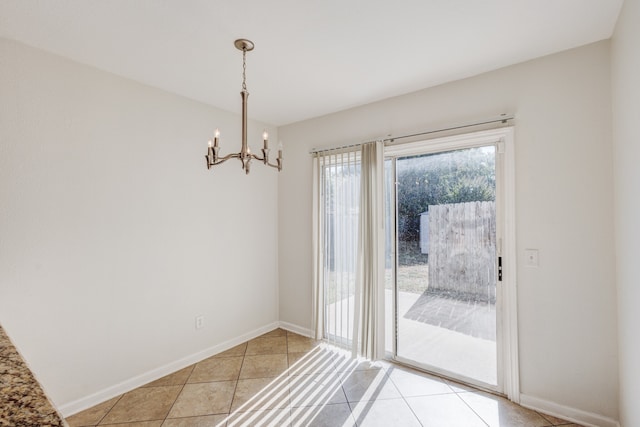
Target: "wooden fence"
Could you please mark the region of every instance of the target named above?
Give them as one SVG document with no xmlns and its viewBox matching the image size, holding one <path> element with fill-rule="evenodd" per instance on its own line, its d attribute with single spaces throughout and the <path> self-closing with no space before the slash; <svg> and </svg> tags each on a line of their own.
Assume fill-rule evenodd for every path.
<svg viewBox="0 0 640 427">
<path fill-rule="evenodd" d="M 434 205 L 429 206 L 428 223 L 429 236 L 428 275 L 429 290 L 449 293 L 458 298 L 472 299 L 495 302 L 496 272 L 496 234 L 495 201 Z"/>
</svg>

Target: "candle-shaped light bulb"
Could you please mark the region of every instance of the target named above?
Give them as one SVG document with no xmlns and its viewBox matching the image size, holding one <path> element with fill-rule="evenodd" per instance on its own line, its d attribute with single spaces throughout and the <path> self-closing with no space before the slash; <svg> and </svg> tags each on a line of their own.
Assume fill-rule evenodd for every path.
<svg viewBox="0 0 640 427">
<path fill-rule="evenodd" d="M 262 135 L 263 137 L 264 147 L 263 147 L 266 151 L 268 148 L 268 132 L 265 130 L 264 130 Z"/>
<path fill-rule="evenodd" d="M 251 155 L 251 149 L 248 145 L 247 150 L 247 155 Z"/>
<path fill-rule="evenodd" d="M 211 148 L 213 143 L 211 139 L 209 139 L 208 142 L 208 147 Z"/>
<path fill-rule="evenodd" d="M 220 134 L 219 129 L 216 128 L 215 132 L 214 133 L 214 145 L 216 148 L 218 147 L 219 139 Z"/>
<path fill-rule="evenodd" d="M 282 157 L 283 147 L 283 142 L 281 141 L 279 141 L 278 146 L 278 158 L 280 159 L 284 158 Z"/>
</svg>

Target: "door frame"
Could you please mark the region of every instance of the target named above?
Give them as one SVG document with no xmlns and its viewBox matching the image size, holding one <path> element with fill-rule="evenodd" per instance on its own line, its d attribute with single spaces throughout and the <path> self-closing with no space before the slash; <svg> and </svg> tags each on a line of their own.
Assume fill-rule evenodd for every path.
<svg viewBox="0 0 640 427">
<path fill-rule="evenodd" d="M 497 256 L 502 258 L 502 281 L 497 282 L 496 294 L 501 300 L 496 312 L 496 321 L 498 325 L 497 346 L 498 391 L 517 404 L 520 400 L 517 311 L 516 263 L 515 178 L 514 126 L 507 126 L 495 129 L 485 130 L 399 144 L 386 144 L 384 148 L 384 159 L 402 157 L 420 154 L 425 154 L 490 145 L 496 145 L 496 194 Z M 397 357 L 397 337 L 396 264 L 393 273 L 394 288 L 392 305 L 394 318 L 392 330 L 393 358 L 401 363 L 406 362 Z M 394 263 L 397 263 L 396 248 L 393 247 Z M 397 228 L 393 234 L 397 239 Z M 394 200 L 396 190 L 394 185 Z"/>
</svg>

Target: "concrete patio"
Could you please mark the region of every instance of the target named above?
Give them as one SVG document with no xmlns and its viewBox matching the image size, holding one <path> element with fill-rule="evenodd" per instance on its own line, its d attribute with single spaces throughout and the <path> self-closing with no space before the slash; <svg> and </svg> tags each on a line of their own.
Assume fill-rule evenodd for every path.
<svg viewBox="0 0 640 427">
<path fill-rule="evenodd" d="M 495 320 L 495 306 L 486 304 L 482 307 L 468 302 L 433 296 L 426 302 L 420 302 L 422 295 L 413 293 L 399 292 L 398 307 L 399 311 L 398 322 L 398 356 L 417 362 L 421 365 L 431 366 L 492 385 L 497 384 L 495 326 L 491 328 L 491 315 Z M 392 290 L 386 290 L 386 319 L 392 319 Z M 386 321 L 386 349 L 391 349 L 392 322 Z M 416 310 L 416 306 L 421 308 L 421 316 L 406 316 Z M 432 309 L 431 313 L 427 315 L 428 309 Z M 487 338 L 493 335 L 493 339 Z"/>
</svg>

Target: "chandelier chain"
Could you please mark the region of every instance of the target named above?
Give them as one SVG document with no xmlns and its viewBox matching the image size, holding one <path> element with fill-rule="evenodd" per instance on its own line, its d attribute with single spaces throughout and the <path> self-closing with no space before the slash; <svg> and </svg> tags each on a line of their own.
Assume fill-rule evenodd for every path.
<svg viewBox="0 0 640 427">
<path fill-rule="evenodd" d="M 246 81 L 246 52 L 247 52 L 246 48 L 243 48 L 243 74 L 242 79 L 243 77 L 242 87 L 243 91 L 246 91 L 247 90 Z"/>
</svg>

